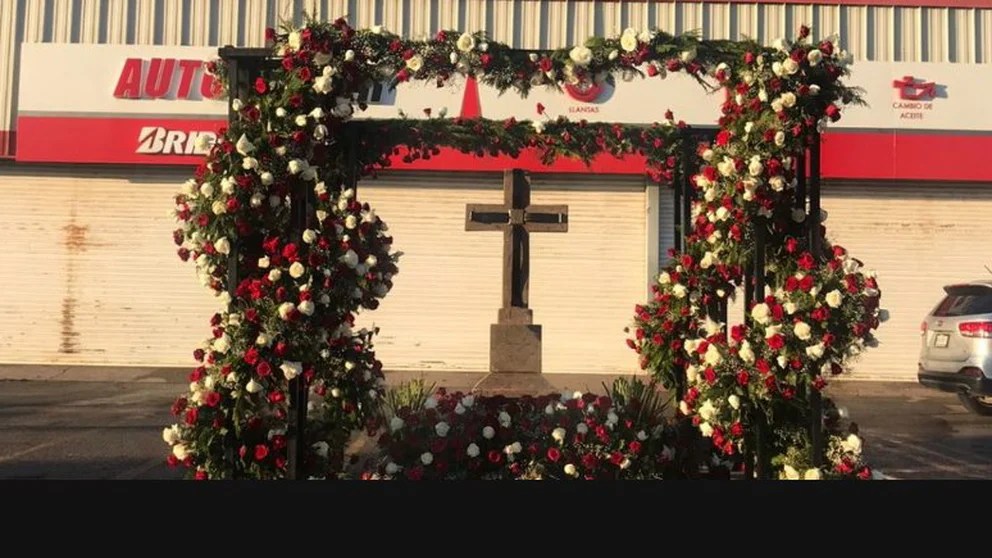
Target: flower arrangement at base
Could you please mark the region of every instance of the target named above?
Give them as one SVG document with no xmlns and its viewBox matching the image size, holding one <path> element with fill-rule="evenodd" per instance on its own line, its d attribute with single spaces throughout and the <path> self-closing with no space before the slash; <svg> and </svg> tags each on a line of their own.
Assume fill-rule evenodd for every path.
<svg viewBox="0 0 992 558">
<path fill-rule="evenodd" d="M 600 479 L 663 479 L 675 466 L 674 434 L 666 415 L 666 406 L 654 382 L 646 383 L 636 379 L 618 379 L 605 395 L 581 393 L 516 398 L 475 396 L 440 389 L 429 395 L 418 405 L 405 405 L 395 410 L 378 440 L 381 455 L 362 476 L 367 479 L 449 479 L 589 480 Z"/>
</svg>

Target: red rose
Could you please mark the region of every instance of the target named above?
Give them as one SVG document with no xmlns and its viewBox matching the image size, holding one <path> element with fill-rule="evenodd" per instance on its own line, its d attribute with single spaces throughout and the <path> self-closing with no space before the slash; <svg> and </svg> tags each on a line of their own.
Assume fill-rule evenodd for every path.
<svg viewBox="0 0 992 558">
<path fill-rule="evenodd" d="M 423 478 L 424 470 L 420 465 L 406 471 L 406 475 L 409 480 L 419 481 Z"/>
<path fill-rule="evenodd" d="M 198 407 L 192 407 L 187 410 L 184 419 L 185 423 L 190 426 L 195 425 L 198 419 Z"/>
<path fill-rule="evenodd" d="M 283 341 L 279 341 L 276 345 L 274 349 L 275 354 L 280 357 L 284 356 L 289 349 L 288 344 Z"/>
<path fill-rule="evenodd" d="M 766 341 L 770 349 L 774 350 L 778 350 L 784 347 L 784 338 L 781 334 L 777 334 L 768 338 Z"/>
<path fill-rule="evenodd" d="M 739 370 L 736 375 L 736 379 L 739 385 L 744 386 L 748 385 L 749 379 L 749 373 L 745 370 Z"/>
<path fill-rule="evenodd" d="M 263 360 L 264 361 L 259 362 L 255 369 L 257 374 L 261 377 L 266 377 L 270 375 L 272 371 L 272 367 L 268 362 Z"/>
<path fill-rule="evenodd" d="M 832 121 L 836 121 L 840 119 L 840 110 L 837 106 L 833 104 L 828 104 L 825 111 L 826 116 L 830 118 Z"/>
<path fill-rule="evenodd" d="M 755 55 L 751 52 L 746 52 L 744 56 L 744 62 L 749 65 L 754 63 L 756 58 L 755 59 Z"/>
<path fill-rule="evenodd" d="M 628 448 L 631 453 L 636 454 L 640 453 L 642 446 L 641 442 L 637 440 L 633 440 L 628 444 Z"/>
<path fill-rule="evenodd" d="M 257 444 L 254 449 L 254 457 L 256 461 L 261 461 L 265 459 L 269 454 L 269 448 L 264 444 Z"/>
<path fill-rule="evenodd" d="M 243 358 L 246 363 L 253 366 L 258 363 L 259 356 L 258 351 L 256 347 L 250 347 L 245 353 Z"/>
<path fill-rule="evenodd" d="M 819 49 L 824 55 L 831 56 L 833 53 L 833 46 L 832 42 L 828 41 L 822 41 L 819 45 Z"/>
<path fill-rule="evenodd" d="M 559 449 L 554 447 L 548 449 L 546 454 L 548 459 L 553 462 L 558 462 L 561 457 L 561 453 Z"/>
<path fill-rule="evenodd" d="M 647 73 L 649 77 L 654 77 L 658 75 L 659 74 L 659 70 L 657 68 L 654 64 L 650 64 L 647 68 Z"/>
<path fill-rule="evenodd" d="M 205 403 L 210 407 L 217 407 L 221 400 L 221 395 L 216 391 L 212 391 L 207 394 L 205 399 Z"/>
<path fill-rule="evenodd" d="M 277 390 L 270 393 L 267 397 L 268 401 L 273 404 L 278 404 L 285 400 L 285 395 L 280 391 Z"/>
<path fill-rule="evenodd" d="M 273 448 L 277 449 L 277 450 L 285 448 L 287 444 L 286 437 L 283 435 L 274 435 L 271 440 Z"/>
<path fill-rule="evenodd" d="M 805 270 L 811 270 L 815 265 L 815 261 L 812 255 L 808 252 L 804 252 L 800 257 L 797 263 L 798 263 L 799 267 Z"/>
<path fill-rule="evenodd" d="M 282 256 L 290 262 L 295 262 L 299 260 L 298 247 L 294 243 L 290 243 L 283 247 Z"/>
<path fill-rule="evenodd" d="M 731 425 L 730 432 L 731 435 L 738 438 L 743 436 L 744 430 L 743 426 L 740 422 L 736 422 Z"/>
<path fill-rule="evenodd" d="M 793 254 L 797 250 L 798 246 L 798 240 L 792 237 L 786 238 L 785 246 L 787 253 Z"/>
<path fill-rule="evenodd" d="M 610 460 L 613 465 L 620 466 L 624 459 L 624 455 L 619 452 L 613 452 L 610 457 Z"/>
<path fill-rule="evenodd" d="M 806 292 L 810 292 L 814 285 L 815 285 L 813 275 L 806 275 L 803 279 L 799 280 L 799 288 Z"/>
<path fill-rule="evenodd" d="M 681 62 L 677 59 L 671 59 L 666 63 L 666 67 L 669 72 L 676 72 L 680 70 L 682 66 Z"/>
<path fill-rule="evenodd" d="M 494 464 L 499 464 L 502 460 L 502 454 L 497 450 L 490 450 L 487 455 L 489 461 Z"/>
<path fill-rule="evenodd" d="M 553 62 L 550 58 L 546 57 L 542 57 L 539 61 L 539 67 L 542 72 L 549 72 L 553 67 Z"/>
<path fill-rule="evenodd" d="M 166 460 L 168 465 L 170 468 L 174 468 L 178 466 L 180 462 L 179 462 L 178 458 L 173 455 L 174 454 L 169 454 Z"/>
<path fill-rule="evenodd" d="M 265 94 L 268 89 L 268 85 L 263 77 L 258 77 L 255 82 L 255 89 L 258 94 Z"/>
<path fill-rule="evenodd" d="M 810 29 L 809 27 L 805 25 L 801 25 L 799 32 L 799 37 L 800 39 L 804 39 L 810 35 Z"/>
<path fill-rule="evenodd" d="M 867 467 L 863 467 L 857 474 L 858 478 L 862 480 L 867 480 L 871 479 L 872 474 L 870 469 Z"/>
<path fill-rule="evenodd" d="M 265 40 L 269 42 L 274 41 L 276 37 L 276 30 L 270 27 L 265 28 Z"/>
<path fill-rule="evenodd" d="M 716 378 L 716 374 L 712 367 L 707 367 L 704 372 L 704 376 L 707 383 L 711 385 L 715 384 Z"/>
<path fill-rule="evenodd" d="M 730 131 L 726 130 L 721 130 L 717 135 L 716 140 L 716 144 L 722 147 L 727 145 L 731 139 L 731 135 Z"/>
<path fill-rule="evenodd" d="M 583 466 L 587 469 L 595 469 L 597 464 L 597 460 L 594 454 L 586 453 L 581 458 L 581 462 Z"/>
</svg>

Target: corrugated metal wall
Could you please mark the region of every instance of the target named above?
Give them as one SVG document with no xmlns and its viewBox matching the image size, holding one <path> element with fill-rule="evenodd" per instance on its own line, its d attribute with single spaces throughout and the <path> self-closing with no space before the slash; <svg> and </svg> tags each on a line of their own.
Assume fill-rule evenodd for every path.
<svg viewBox="0 0 992 558">
<path fill-rule="evenodd" d="M 549 48 L 569 45 L 590 35 L 614 35 L 629 26 L 640 28 L 654 26 L 675 33 L 698 30 L 708 39 L 738 39 L 747 35 L 769 44 L 774 38 L 791 34 L 801 23 L 810 24 L 818 35 L 839 34 L 842 43 L 859 60 L 975 63 L 992 64 L 992 9 L 849 6 L 756 3 L 553 0 L 0 0 L 0 155 L 9 153 L 7 135 L 16 106 L 15 80 L 20 42 L 87 42 L 136 44 L 261 46 L 265 27 L 286 19 L 300 21 L 305 10 L 326 18 L 350 13 L 352 23 L 360 28 L 378 24 L 407 36 L 424 37 L 440 28 L 487 29 L 494 38 L 524 48 Z"/>
</svg>

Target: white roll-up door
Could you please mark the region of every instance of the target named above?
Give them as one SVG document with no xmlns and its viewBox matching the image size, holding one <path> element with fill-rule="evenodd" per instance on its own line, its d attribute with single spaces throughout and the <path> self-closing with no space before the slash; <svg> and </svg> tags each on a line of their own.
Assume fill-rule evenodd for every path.
<svg viewBox="0 0 992 558">
<path fill-rule="evenodd" d="M 396 249 L 403 252 L 393 290 L 376 311 L 364 314 L 360 323 L 382 328 L 375 347 L 387 370 L 438 370 L 479 372 L 488 370 L 489 325 L 495 321 L 501 301 L 502 234 L 495 231 L 465 232 L 465 204 L 470 203 L 502 203 L 501 175 L 416 174 L 404 173 L 361 182 L 359 198 L 372 204 L 391 229 Z M 646 195 L 642 178 L 620 179 L 588 175 L 565 178 L 533 174 L 532 204 L 567 204 L 570 208 L 568 233 L 532 233 L 530 301 L 536 323 L 543 325 L 543 367 L 545 373 L 631 373 L 637 371 L 636 355 L 625 344 L 624 328 L 631 322 L 634 304 L 644 301 L 647 277 Z"/>
<path fill-rule="evenodd" d="M 0 205 L 0 219 L 5 233 L 3 262 L 0 266 L 0 362 L 9 363 L 175 366 L 193 363 L 191 353 L 210 332 L 209 317 L 220 307 L 215 298 L 199 284 L 192 264 L 180 262 L 170 235 L 176 224 L 167 215 L 179 186 L 190 175 L 189 170 L 82 170 L 75 168 L 0 167 L 0 188 L 5 202 Z"/>
<path fill-rule="evenodd" d="M 992 236 L 992 184 L 959 185 L 934 183 L 907 185 L 875 183 L 828 185 L 823 190 L 822 205 L 829 215 L 826 224 L 828 236 L 833 243 L 845 247 L 868 268 L 876 270 L 881 291 L 881 307 L 889 312 L 889 320 L 881 325 L 877 333 L 880 346 L 868 349 L 854 364 L 852 379 L 897 380 L 915 381 L 920 344 L 920 323 L 943 295 L 943 286 L 951 283 L 992 277 L 986 266 L 992 267 L 992 253 L 988 241 Z"/>
</svg>

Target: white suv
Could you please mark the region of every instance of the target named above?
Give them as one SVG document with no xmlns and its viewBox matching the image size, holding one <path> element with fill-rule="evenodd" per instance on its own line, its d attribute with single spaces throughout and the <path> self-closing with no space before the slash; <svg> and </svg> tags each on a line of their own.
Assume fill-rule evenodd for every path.
<svg viewBox="0 0 992 558">
<path fill-rule="evenodd" d="M 971 412 L 983 415 L 992 415 L 992 280 L 982 280 L 943 287 L 947 294 L 927 316 L 921 325 L 921 350 L 918 366 L 918 381 L 925 386 L 957 393 L 962 402 Z"/>
</svg>

